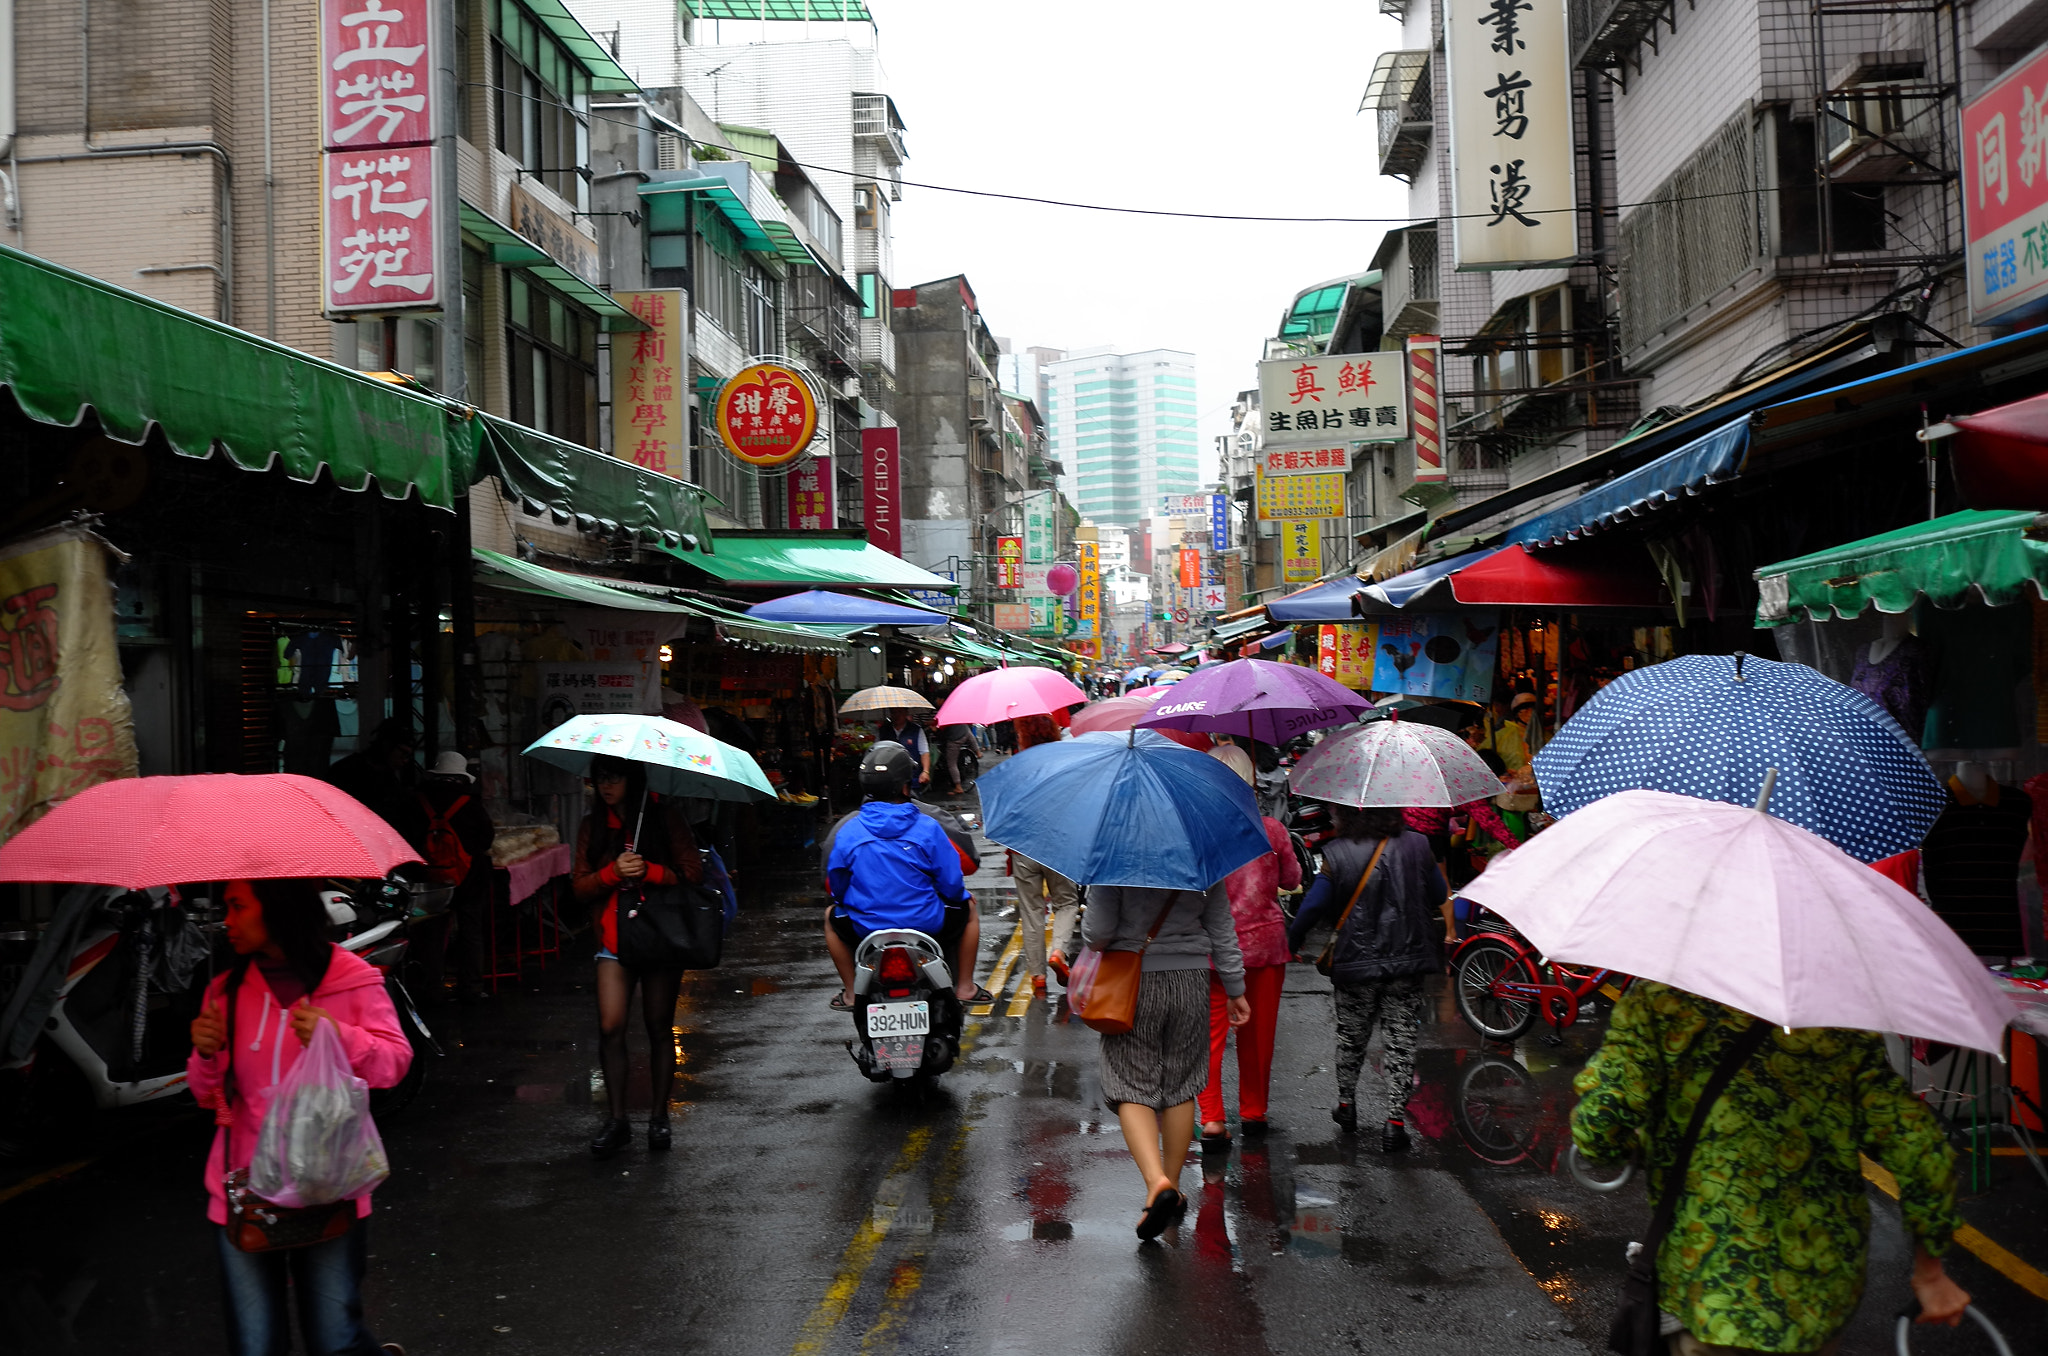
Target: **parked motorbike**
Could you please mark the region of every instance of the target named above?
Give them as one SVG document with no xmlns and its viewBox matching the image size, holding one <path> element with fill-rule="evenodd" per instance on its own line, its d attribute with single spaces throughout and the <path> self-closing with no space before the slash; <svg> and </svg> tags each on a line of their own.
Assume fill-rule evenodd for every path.
<svg viewBox="0 0 2048 1356">
<path fill-rule="evenodd" d="M 856 949 L 854 979 L 856 1041 L 847 1042 L 849 1050 L 864 1076 L 877 1083 L 894 1082 L 923 1089 L 951 1067 L 958 1057 L 965 1010 L 954 991 L 954 980 L 940 944 L 926 933 L 911 929 L 884 929 L 868 935 Z"/>
<path fill-rule="evenodd" d="M 432 887 L 390 878 L 359 883 L 354 889 L 322 891 L 333 940 L 343 949 L 356 954 L 382 974 L 401 1027 L 413 1049 L 413 1058 L 404 1078 L 394 1087 L 371 1090 L 372 1113 L 381 1117 L 401 1111 L 415 1099 L 426 1075 L 426 1055 L 443 1053 L 420 1016 L 403 980 L 414 928 L 445 917 L 453 892 L 452 887 Z"/>
</svg>

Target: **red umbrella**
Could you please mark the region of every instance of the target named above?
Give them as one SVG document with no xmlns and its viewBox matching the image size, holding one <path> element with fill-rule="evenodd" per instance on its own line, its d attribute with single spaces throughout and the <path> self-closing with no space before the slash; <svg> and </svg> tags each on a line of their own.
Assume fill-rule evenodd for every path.
<svg viewBox="0 0 2048 1356">
<path fill-rule="evenodd" d="M 1134 728 L 1138 721 L 1149 714 L 1156 701 L 1156 695 L 1133 694 L 1091 702 L 1073 717 L 1070 728 L 1075 735 L 1097 731 L 1122 731 Z M 1206 752 L 1214 743 L 1208 735 L 1175 729 L 1160 729 L 1156 732 L 1188 747 Z"/>
<path fill-rule="evenodd" d="M 105 782 L 68 799 L 0 847 L 0 881 L 101 883 L 130 889 L 213 880 L 320 877 L 377 878 L 401 863 L 421 860 L 407 842 L 372 811 L 334 786 L 305 776 L 217 774 L 149 777 Z"/>
</svg>

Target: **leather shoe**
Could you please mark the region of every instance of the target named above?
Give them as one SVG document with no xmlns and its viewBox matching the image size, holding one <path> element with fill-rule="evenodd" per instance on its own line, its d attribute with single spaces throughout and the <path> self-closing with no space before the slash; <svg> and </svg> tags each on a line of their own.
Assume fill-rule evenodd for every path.
<svg viewBox="0 0 2048 1356">
<path fill-rule="evenodd" d="M 1383 1127 L 1381 1139 L 1381 1151 L 1388 1154 L 1405 1152 L 1412 1146 L 1403 1122 L 1389 1120 Z"/>
<path fill-rule="evenodd" d="M 650 1152 L 668 1152 L 672 1146 L 672 1136 L 669 1122 L 665 1117 L 658 1120 L 650 1120 L 647 1131 L 647 1146 Z"/>
<path fill-rule="evenodd" d="M 1345 1133 L 1356 1133 L 1358 1123 L 1355 1106 L 1348 1102 L 1341 1102 L 1330 1112 L 1333 1120 Z"/>
<path fill-rule="evenodd" d="M 631 1142 L 631 1133 L 628 1121 L 623 1118 L 609 1119 L 596 1138 L 591 1141 L 590 1148 L 593 1156 L 599 1159 L 608 1159 Z"/>
</svg>

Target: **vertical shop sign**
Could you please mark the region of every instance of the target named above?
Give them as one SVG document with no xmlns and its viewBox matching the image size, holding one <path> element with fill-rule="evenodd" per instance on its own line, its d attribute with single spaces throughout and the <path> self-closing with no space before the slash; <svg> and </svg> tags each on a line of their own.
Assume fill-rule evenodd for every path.
<svg viewBox="0 0 2048 1356">
<path fill-rule="evenodd" d="M 1419 482 L 1441 482 L 1447 479 L 1439 413 L 1439 373 L 1442 341 L 1435 335 L 1414 335 L 1405 340 L 1409 367 L 1415 462 L 1415 480 Z"/>
<path fill-rule="evenodd" d="M 99 538 L 77 528 L 60 528 L 0 548 L 0 841 L 4 841 L 52 804 L 99 783 L 137 774 L 137 752 L 117 644 L 107 547 Z"/>
<path fill-rule="evenodd" d="M 866 525 L 869 543 L 892 554 L 901 555 L 901 491 L 899 471 L 900 435 L 897 428 L 867 428 L 861 436 Z"/>
<path fill-rule="evenodd" d="M 1972 322 L 1981 326 L 2048 295 L 2048 47 L 2044 47 L 1997 79 L 1962 107 L 1962 182 L 1967 251 L 1965 265 Z"/>
<path fill-rule="evenodd" d="M 1456 268 L 1465 271 L 1566 264 L 1578 256 L 1571 69 L 1568 46 L 1566 0 L 1445 0 L 1443 25 L 1448 72 Z"/>
<path fill-rule="evenodd" d="M 1002 536 L 997 539 L 995 588 L 1004 589 L 1015 589 L 1021 587 L 1022 580 L 1023 540 L 1021 536 Z"/>
<path fill-rule="evenodd" d="M 332 314 L 438 309 L 443 301 L 437 272 L 435 182 L 432 12 L 427 0 L 321 0 L 319 66 L 322 144 L 322 241 L 324 310 Z"/>
<path fill-rule="evenodd" d="M 1045 490 L 1028 496 L 1023 500 L 1024 518 L 1024 561 L 1033 564 L 1049 564 L 1055 555 L 1053 524 L 1055 491 Z"/>
<path fill-rule="evenodd" d="M 640 332 L 614 334 L 611 346 L 613 445 L 616 456 L 649 470 L 678 479 L 688 479 L 685 446 L 688 423 L 686 389 L 678 374 L 684 369 L 683 325 L 687 306 L 681 289 L 613 293 L 615 299 L 649 328 Z"/>
<path fill-rule="evenodd" d="M 1082 634 L 1094 634 L 1101 615 L 1100 604 L 1099 550 L 1097 542 L 1077 542 L 1077 560 L 1079 579 L 1076 595 L 1078 603 L 1078 618 L 1082 624 L 1079 630 Z"/>
<path fill-rule="evenodd" d="M 1198 548 L 1183 547 L 1178 549 L 1178 583 L 1181 588 L 1193 588 L 1202 584 L 1201 554 Z"/>
<path fill-rule="evenodd" d="M 1378 628 L 1372 624 L 1325 624 L 1318 628 L 1318 668 L 1323 675 L 1347 687 L 1361 691 L 1373 690 L 1373 659 L 1378 637 Z"/>
<path fill-rule="evenodd" d="M 1263 418 L 1259 434 L 1261 448 L 1327 448 L 1336 443 L 1398 441 L 1408 437 L 1405 363 L 1400 352 L 1386 351 L 1326 357 L 1277 359 L 1259 363 L 1259 385 Z M 1304 472 L 1330 468 L 1294 464 L 1283 469 Z"/>
<path fill-rule="evenodd" d="M 1287 584 L 1312 584 L 1320 575 L 1320 522 L 1311 518 L 1284 521 L 1281 530 L 1282 556 L 1282 583 Z"/>
<path fill-rule="evenodd" d="M 791 528 L 804 531 L 828 529 L 835 526 L 833 460 L 829 454 L 809 457 L 798 462 L 787 478 L 788 503 L 786 520 Z"/>
<path fill-rule="evenodd" d="M 1230 525 L 1228 505 L 1229 501 L 1226 496 L 1219 494 L 1210 496 L 1210 512 L 1211 546 L 1212 551 L 1219 554 L 1230 548 Z"/>
</svg>

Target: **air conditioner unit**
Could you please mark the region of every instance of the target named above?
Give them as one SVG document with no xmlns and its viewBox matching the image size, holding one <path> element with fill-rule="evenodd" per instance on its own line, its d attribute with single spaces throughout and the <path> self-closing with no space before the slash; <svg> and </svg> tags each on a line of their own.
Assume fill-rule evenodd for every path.
<svg viewBox="0 0 2048 1356">
<path fill-rule="evenodd" d="M 840 382 L 839 393 L 841 397 L 849 400 L 858 399 L 861 394 L 861 378 L 857 373 L 846 377 Z"/>
</svg>

